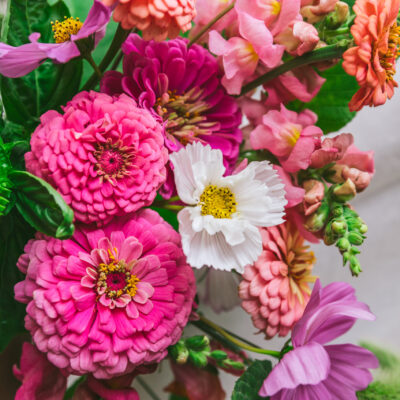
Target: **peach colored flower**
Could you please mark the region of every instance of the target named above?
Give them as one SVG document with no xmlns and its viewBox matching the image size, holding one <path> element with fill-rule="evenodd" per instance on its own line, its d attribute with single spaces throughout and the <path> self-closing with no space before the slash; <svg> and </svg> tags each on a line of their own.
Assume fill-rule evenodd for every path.
<svg viewBox="0 0 400 400">
<path fill-rule="evenodd" d="M 178 36 L 181 31 L 185 32 L 191 28 L 191 21 L 196 17 L 195 0 L 119 0 L 118 5 L 116 6 L 113 17 L 116 22 L 120 22 L 124 29 L 129 29 L 136 28 L 142 31 L 143 37 L 146 41 L 153 39 L 159 41 L 165 40 L 167 37 L 174 38 Z M 108 6 L 115 4 L 118 0 L 102 0 Z"/>
<path fill-rule="evenodd" d="M 286 336 L 294 325 L 301 317 L 308 301 L 311 291 L 308 284 L 316 279 L 311 273 L 315 261 L 314 254 L 308 250 L 308 246 L 304 246 L 304 239 L 289 221 L 276 227 L 260 229 L 263 242 L 263 252 L 253 266 L 247 266 L 243 275 L 243 280 L 239 286 L 239 295 L 242 300 L 242 307 L 251 315 L 254 326 L 264 332 L 267 338 L 271 338 L 277 334 L 281 336 Z"/>
<path fill-rule="evenodd" d="M 349 49 L 343 55 L 344 60 L 343 67 L 348 74 L 355 76 L 361 87 L 348 104 L 351 111 L 359 111 L 364 105 L 375 106 L 382 105 L 394 95 L 394 88 L 399 85 L 393 79 L 396 70 L 395 65 L 396 59 L 399 54 L 400 40 L 400 29 L 396 21 L 400 6 L 400 0 L 357 0 L 354 7 L 357 16 L 351 30 L 356 46 Z"/>
</svg>

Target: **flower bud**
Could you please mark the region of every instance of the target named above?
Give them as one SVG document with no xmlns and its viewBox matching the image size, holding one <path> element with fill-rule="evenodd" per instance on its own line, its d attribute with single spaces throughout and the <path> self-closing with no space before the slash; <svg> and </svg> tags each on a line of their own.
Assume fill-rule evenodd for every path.
<svg viewBox="0 0 400 400">
<path fill-rule="evenodd" d="M 179 340 L 175 345 L 170 347 L 169 350 L 169 354 L 178 364 L 182 364 L 186 363 L 189 355 L 189 351 L 186 346 L 183 340 Z"/>
<path fill-rule="evenodd" d="M 311 179 L 304 182 L 303 186 L 306 192 L 304 198 L 303 202 L 304 214 L 307 216 L 312 214 L 318 209 L 321 204 L 321 202 L 324 197 L 325 192 L 325 188 L 323 183 L 315 179 Z"/>
<path fill-rule="evenodd" d="M 363 234 L 367 233 L 368 229 L 368 226 L 364 223 L 363 222 L 359 228 L 359 232 L 362 234 Z"/>
<path fill-rule="evenodd" d="M 343 203 L 348 201 L 352 199 L 356 194 L 356 188 L 353 182 L 349 179 L 348 179 L 342 184 L 338 184 L 334 187 L 333 191 L 333 195 L 334 199 Z"/>
<path fill-rule="evenodd" d="M 232 368 L 238 370 L 244 370 L 245 368 L 245 364 L 239 361 L 236 361 L 229 359 L 223 361 L 221 366 L 224 368 Z"/>
<path fill-rule="evenodd" d="M 330 182 L 335 183 L 344 183 L 347 178 L 345 180 L 342 174 L 344 168 L 348 168 L 346 166 L 338 164 L 336 164 L 332 166 L 328 171 L 330 173 L 328 178 L 326 179 Z"/>
<path fill-rule="evenodd" d="M 340 1 L 338 2 L 337 2 L 335 6 L 335 10 L 329 14 L 326 18 L 326 26 L 331 29 L 333 28 L 334 29 L 342 25 L 346 20 L 349 14 L 349 5 L 344 2 Z"/>
<path fill-rule="evenodd" d="M 317 232 L 322 229 L 325 225 L 328 219 L 330 213 L 330 209 L 327 203 L 322 203 L 321 205 L 315 213 L 311 215 L 306 219 L 305 226 L 310 232 Z"/>
<path fill-rule="evenodd" d="M 189 359 L 192 363 L 194 365 L 197 367 L 203 368 L 207 366 L 208 362 L 208 360 L 207 355 L 202 352 L 197 352 L 190 350 L 189 351 Z"/>
<path fill-rule="evenodd" d="M 342 252 L 347 251 L 351 246 L 351 245 L 348 239 L 345 238 L 341 238 L 336 244 L 336 245 L 339 249 Z"/>
<path fill-rule="evenodd" d="M 360 272 L 362 272 L 361 266 L 356 256 L 355 255 L 351 255 L 349 260 L 350 262 L 350 266 L 351 272 L 353 276 L 358 276 Z"/>
<path fill-rule="evenodd" d="M 198 335 L 186 339 L 185 342 L 186 346 L 190 349 L 196 351 L 201 351 L 206 349 L 209 347 L 210 341 L 208 337 L 203 335 Z"/>
<path fill-rule="evenodd" d="M 226 352 L 221 350 L 215 350 L 211 352 L 210 357 L 211 357 L 216 360 L 221 360 L 219 361 L 225 360 L 229 357 L 228 356 Z"/>
<path fill-rule="evenodd" d="M 344 179 L 350 179 L 355 185 L 357 192 L 361 192 L 362 191 L 368 187 L 371 181 L 371 175 L 367 172 L 361 171 L 355 168 L 350 168 L 346 166 L 344 166 L 342 173 Z"/>
<path fill-rule="evenodd" d="M 335 243 L 337 239 L 337 234 L 334 233 L 332 229 L 332 222 L 329 222 L 325 228 L 324 235 L 324 243 L 329 246 Z"/>
<path fill-rule="evenodd" d="M 350 232 L 348 236 L 348 239 L 351 244 L 356 245 L 360 245 L 362 244 L 364 240 L 363 236 L 355 232 Z"/>
<path fill-rule="evenodd" d="M 340 236 L 342 236 L 347 230 L 347 226 L 346 222 L 342 221 L 337 221 L 337 220 L 332 222 L 332 231 L 336 234 Z"/>
</svg>

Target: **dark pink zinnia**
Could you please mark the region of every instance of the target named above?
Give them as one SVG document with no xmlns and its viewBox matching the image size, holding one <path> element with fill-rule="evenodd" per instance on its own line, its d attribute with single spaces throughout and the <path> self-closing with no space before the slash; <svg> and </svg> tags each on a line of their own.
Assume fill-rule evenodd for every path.
<svg viewBox="0 0 400 400">
<path fill-rule="evenodd" d="M 179 234 L 154 211 L 147 209 L 123 218 L 116 218 L 108 225 L 98 230 L 85 225 L 78 227 L 73 237 L 63 241 L 40 234 L 26 244 L 24 254 L 19 258 L 17 266 L 27 277 L 15 286 L 15 296 L 18 301 L 27 304 L 27 314 L 25 318 L 25 326 L 39 350 L 47 354 L 48 359 L 59 368 L 78 375 L 90 373 L 99 379 L 107 379 L 128 373 L 141 365 L 159 363 L 167 354 L 167 348 L 178 341 L 189 318 L 196 289 L 194 275 L 183 253 Z"/>
<path fill-rule="evenodd" d="M 220 82 L 221 74 L 216 60 L 209 52 L 199 45 L 187 46 L 187 40 L 180 38 L 166 42 L 145 41 L 136 34 L 131 34 L 122 47 L 125 54 L 122 73 L 113 70 L 106 73 L 101 83 L 101 91 L 112 95 L 125 93 L 137 100 L 139 105 L 152 111 L 165 125 L 166 145 L 170 151 L 176 151 L 192 141 L 200 141 L 222 151 L 226 168 L 229 174 L 237 160 L 242 134 L 239 128 L 242 117 L 235 100 L 227 94 Z"/>
</svg>

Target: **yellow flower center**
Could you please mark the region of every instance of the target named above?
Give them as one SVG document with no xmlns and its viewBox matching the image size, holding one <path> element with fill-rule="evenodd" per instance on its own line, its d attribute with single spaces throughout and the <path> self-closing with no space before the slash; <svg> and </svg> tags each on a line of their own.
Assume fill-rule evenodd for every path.
<svg viewBox="0 0 400 400">
<path fill-rule="evenodd" d="M 55 22 L 51 22 L 54 39 L 56 43 L 62 43 L 70 40 L 71 35 L 77 34 L 81 28 L 83 24 L 78 18 L 68 17 L 70 18 L 64 17 L 64 21 L 60 22 L 57 19 Z"/>
<path fill-rule="evenodd" d="M 297 142 L 299 138 L 301 133 L 300 130 L 295 127 L 291 128 L 293 129 L 288 130 L 286 137 L 286 140 L 289 145 L 289 146 L 294 147 Z"/>
<path fill-rule="evenodd" d="M 236 205 L 235 196 L 229 188 L 225 187 L 218 187 L 214 185 L 208 185 L 205 189 L 200 197 L 201 213 L 203 215 L 211 215 L 216 218 L 220 219 L 225 218 L 231 218 L 232 214 L 236 212 Z"/>
<path fill-rule="evenodd" d="M 379 54 L 380 61 L 380 65 L 385 69 L 386 73 L 386 80 L 391 82 L 396 71 L 395 66 L 396 59 L 400 56 L 400 27 L 396 24 L 392 25 L 389 31 L 388 48 L 387 52 L 383 54 Z"/>
<path fill-rule="evenodd" d="M 281 9 L 281 5 L 279 1 L 274 0 L 271 4 L 272 8 L 272 15 L 278 15 L 280 13 Z"/>
<path fill-rule="evenodd" d="M 137 291 L 137 283 L 140 281 L 137 276 L 130 273 L 125 262 L 122 260 L 117 262 L 117 257 L 109 250 L 110 263 L 108 264 L 101 263 L 98 267 L 98 279 L 96 284 L 97 290 L 99 293 L 105 293 L 110 298 L 119 298 L 122 294 L 127 294 L 134 298 Z M 118 250 L 114 249 L 116 255 Z"/>
</svg>

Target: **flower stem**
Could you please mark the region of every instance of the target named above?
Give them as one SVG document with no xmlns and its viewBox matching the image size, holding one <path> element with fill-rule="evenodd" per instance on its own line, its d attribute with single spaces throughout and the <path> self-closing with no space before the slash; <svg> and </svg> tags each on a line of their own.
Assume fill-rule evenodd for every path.
<svg viewBox="0 0 400 400">
<path fill-rule="evenodd" d="M 348 46 L 346 40 L 346 44 L 340 43 L 318 49 L 305 54 L 299 57 L 296 57 L 277 67 L 247 84 L 243 87 L 240 96 L 242 96 L 258 87 L 259 86 L 266 83 L 284 73 L 296 68 L 318 62 L 340 58 Z"/>
<path fill-rule="evenodd" d="M 224 9 L 199 31 L 197 35 L 191 39 L 188 45 L 188 47 L 192 46 L 195 43 L 212 27 L 215 23 L 223 17 L 230 11 L 234 8 L 235 3 L 234 1 Z"/>
<path fill-rule="evenodd" d="M 237 346 L 245 350 L 256 353 L 268 355 L 275 357 L 279 359 L 280 357 L 280 352 L 271 350 L 263 349 L 255 345 L 246 343 L 242 339 L 237 339 L 237 335 L 234 336 L 218 325 L 214 323 L 206 318 L 200 314 L 200 321 L 201 321 L 216 331 L 222 336 Z"/>
<path fill-rule="evenodd" d="M 107 68 L 110 64 L 120 49 L 122 44 L 126 39 L 131 31 L 129 30 L 124 30 L 119 24 L 111 44 L 106 54 L 102 60 L 99 65 L 99 69 L 102 75 Z M 94 88 L 100 79 L 97 73 L 94 73 L 88 80 L 84 86 L 83 86 L 82 90 L 89 90 Z"/>
<path fill-rule="evenodd" d="M 102 73 L 98 66 L 91 55 L 92 54 L 88 54 L 83 57 L 88 61 L 89 65 L 90 64 L 94 71 L 94 75 L 100 80 L 102 76 Z"/>
<path fill-rule="evenodd" d="M 153 400 L 160 400 L 160 399 L 157 395 L 145 381 L 139 376 L 135 378 L 143 388 L 149 395 Z"/>
</svg>

